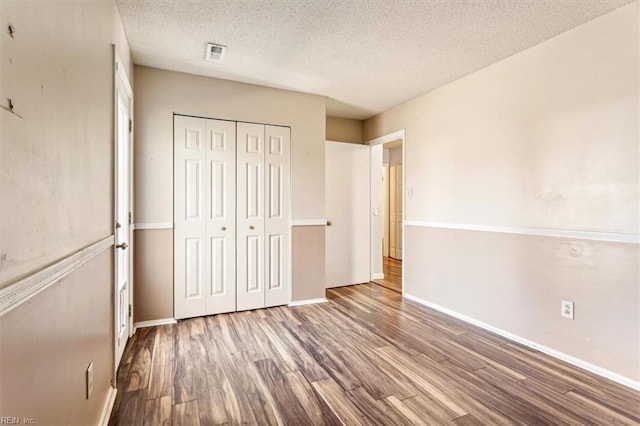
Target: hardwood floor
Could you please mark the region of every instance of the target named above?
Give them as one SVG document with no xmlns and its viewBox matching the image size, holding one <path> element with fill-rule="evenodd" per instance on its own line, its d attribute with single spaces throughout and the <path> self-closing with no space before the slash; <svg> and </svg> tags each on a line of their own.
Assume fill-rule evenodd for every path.
<svg viewBox="0 0 640 426">
<path fill-rule="evenodd" d="M 402 293 L 402 261 L 398 260 L 388 257 L 383 257 L 383 271 L 385 278 L 377 280 L 373 280 L 374 283 L 382 286 L 398 293 Z"/>
<path fill-rule="evenodd" d="M 110 425 L 199 425 L 242 424 L 337 425 L 380 424 L 384 425 L 429 424 L 477 425 L 482 424 L 640 424 L 640 394 L 480 329 L 403 299 L 398 294 L 373 283 L 328 290 L 329 303 L 292 307 L 282 307 L 184 320 L 175 325 L 139 329 L 128 344 L 118 374 L 118 392 Z"/>
</svg>

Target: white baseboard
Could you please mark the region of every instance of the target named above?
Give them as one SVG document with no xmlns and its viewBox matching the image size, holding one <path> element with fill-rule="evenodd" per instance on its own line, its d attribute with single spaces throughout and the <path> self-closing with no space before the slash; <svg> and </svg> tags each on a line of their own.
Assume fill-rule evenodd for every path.
<svg viewBox="0 0 640 426">
<path fill-rule="evenodd" d="M 372 274 L 372 280 L 376 280 L 377 279 L 381 280 L 385 278 L 384 273 L 376 273 Z"/>
<path fill-rule="evenodd" d="M 471 324 L 499 335 L 505 338 L 536 350 L 590 372 L 640 392 L 640 382 L 580 359 L 513 334 L 459 313 L 419 298 L 408 294 L 404 294 L 405 298 Z"/>
<path fill-rule="evenodd" d="M 293 301 L 288 304 L 288 306 L 292 307 L 294 306 L 298 306 L 312 304 L 329 302 L 326 298 L 318 298 L 316 299 L 310 299 L 297 301 Z"/>
<path fill-rule="evenodd" d="M 160 222 L 156 223 L 144 222 L 140 222 L 133 225 L 134 230 L 154 230 L 173 229 L 173 222 Z"/>
<path fill-rule="evenodd" d="M 111 386 L 110 386 L 100 417 L 99 426 L 108 426 L 112 411 L 115 401 L 117 393 L 117 389 Z"/>
<path fill-rule="evenodd" d="M 299 219 L 297 220 L 292 220 L 291 222 L 291 226 L 326 226 L 328 220 L 324 219 Z"/>
<path fill-rule="evenodd" d="M 176 319 L 174 318 L 166 318 L 162 319 L 153 320 L 137 322 L 133 325 L 135 329 L 149 327 L 164 325 L 168 325 L 177 323 Z"/>
</svg>

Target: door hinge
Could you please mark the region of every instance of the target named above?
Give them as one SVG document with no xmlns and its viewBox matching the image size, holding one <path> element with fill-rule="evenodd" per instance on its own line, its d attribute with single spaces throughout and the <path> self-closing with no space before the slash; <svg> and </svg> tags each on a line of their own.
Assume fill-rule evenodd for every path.
<svg viewBox="0 0 640 426">
<path fill-rule="evenodd" d="M 132 212 L 128 212 L 128 219 L 129 225 L 132 225 Z"/>
<path fill-rule="evenodd" d="M 129 317 L 132 317 L 132 304 L 129 304 L 128 307 L 128 313 Z"/>
<path fill-rule="evenodd" d="M 131 134 L 132 130 L 132 119 L 129 119 L 129 131 Z"/>
</svg>

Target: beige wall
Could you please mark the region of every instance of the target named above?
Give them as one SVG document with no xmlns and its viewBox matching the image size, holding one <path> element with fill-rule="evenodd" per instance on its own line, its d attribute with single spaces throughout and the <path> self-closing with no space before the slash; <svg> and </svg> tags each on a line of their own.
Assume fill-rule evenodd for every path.
<svg viewBox="0 0 640 426">
<path fill-rule="evenodd" d="M 0 364 L 0 409 L 1 415 L 34 418 L 38 425 L 97 425 L 111 381 L 112 351 L 112 300 L 112 256 L 110 252 L 104 252 L 29 301 L 0 318 L 1 351 Z M 90 362 L 94 363 L 94 390 L 91 398 L 86 400 L 85 373 Z"/>
<path fill-rule="evenodd" d="M 292 280 L 295 284 L 292 289 L 292 300 L 296 301 L 323 298 L 325 297 L 326 276 L 325 269 L 325 226 L 297 226 L 292 228 L 292 245 L 294 248 L 292 255 Z"/>
<path fill-rule="evenodd" d="M 136 185 L 136 222 L 173 222 L 173 113 L 205 117 L 291 126 L 292 153 L 292 216 L 294 220 L 324 218 L 324 167 L 325 101 L 323 97 L 216 79 L 135 66 L 135 110 L 136 118 L 135 131 L 136 145 L 135 149 L 136 165 L 135 181 Z"/>
<path fill-rule="evenodd" d="M 135 182 L 136 188 L 135 223 L 173 223 L 173 113 L 215 118 L 291 126 L 292 186 L 292 220 L 322 220 L 324 216 L 324 177 L 325 101 L 324 97 L 137 66 L 135 66 L 135 111 Z M 173 259 L 173 237 L 151 235 L 155 233 L 168 234 L 165 230 L 136 231 L 136 240 L 158 241 L 154 248 L 144 244 L 136 249 L 136 321 L 141 321 L 172 317 L 174 312 L 166 310 L 166 301 L 173 298 L 173 274 L 156 274 L 148 269 Z M 308 288 L 308 283 L 293 280 L 293 294 L 317 294 L 323 298 L 325 286 Z M 307 243 L 324 251 L 324 238 L 312 232 Z M 324 276 L 324 269 L 311 262 L 308 274 Z M 292 249 L 294 253 L 300 249 L 294 243 Z"/>
<path fill-rule="evenodd" d="M 383 159 L 383 163 L 391 165 L 398 165 L 402 164 L 402 147 L 398 147 L 390 149 L 384 149 Z"/>
<path fill-rule="evenodd" d="M 333 117 L 326 117 L 326 139 L 330 141 L 344 142 L 360 144 L 364 143 L 363 134 L 363 121 L 361 120 Z"/>
<path fill-rule="evenodd" d="M 399 106 L 365 122 L 365 140 L 406 129 L 406 187 L 414 192 L 406 201 L 406 221 L 638 234 L 640 217 L 639 182 L 639 6 L 636 2 Z M 637 380 L 640 376 L 638 359 L 640 310 L 638 283 L 638 246 L 619 243 L 603 244 L 585 241 L 579 258 L 566 263 L 566 251 L 553 237 L 540 243 L 550 251 L 546 254 L 524 237 L 507 237 L 515 253 L 506 257 L 501 250 L 491 251 L 476 241 L 495 242 L 495 234 L 458 231 L 455 247 L 447 246 L 447 260 L 434 256 L 434 241 L 426 241 L 435 232 L 406 226 L 407 292 L 442 306 Z M 559 316 L 560 296 L 576 302 L 576 320 L 567 322 Z M 478 280 L 472 271 L 492 276 L 492 280 Z M 476 242 L 473 253 L 463 246 L 470 239 Z M 597 324 L 598 333 L 614 337 L 596 336 L 588 328 Z M 618 305 L 626 308 L 622 311 L 612 312 Z M 528 258 L 534 265 L 523 265 Z"/>
<path fill-rule="evenodd" d="M 5 285 L 100 239 L 111 234 L 112 148 L 111 140 L 112 92 L 112 43 L 117 43 L 119 53 L 126 65 L 130 63 L 128 48 L 115 6 L 108 2 L 91 5 L 61 2 L 23 4 L 16 2 L 1 2 L 4 32 L 9 21 L 16 29 L 15 38 L 2 36 L 2 76 L 1 97 L 3 107 L 10 97 L 19 116 L 2 111 L 2 132 L 0 185 L 3 201 L 0 205 L 2 236 L 0 240 L 0 287 Z"/>
<path fill-rule="evenodd" d="M 113 162 L 113 62 L 112 43 L 116 44 L 119 55 L 130 70 L 129 50 L 116 7 L 112 2 L 0 2 L 2 22 L 2 105 L 11 98 L 20 117 L 1 110 L 2 128 L 0 144 L 0 251 L 6 258 L 0 265 L 0 285 L 5 286 L 112 234 Z M 38 424 L 97 424 L 110 385 L 112 362 L 112 303 L 113 267 L 112 252 L 107 250 L 27 302 L 0 318 L 1 351 L 0 358 L 0 416 L 32 416 Z M 94 390 L 91 399 L 85 399 L 85 371 L 90 362 L 94 362 Z M 9 21 L 17 30 L 12 40 L 5 32 Z"/>
<path fill-rule="evenodd" d="M 167 250 L 167 247 L 172 248 L 173 244 L 173 230 L 167 229 L 163 230 L 139 230 L 134 233 L 135 248 L 134 259 L 134 322 L 173 318 L 173 285 L 168 285 L 167 282 L 173 282 L 173 249 Z"/>
<path fill-rule="evenodd" d="M 638 268 L 638 245 L 632 244 L 564 238 L 409 226 L 407 230 L 407 251 L 405 259 L 405 271 L 409 294 L 534 341 L 637 380 L 640 357 L 640 319 L 638 311 L 640 272 Z M 560 300 L 572 300 L 575 305 L 575 321 L 560 318 Z"/>
</svg>

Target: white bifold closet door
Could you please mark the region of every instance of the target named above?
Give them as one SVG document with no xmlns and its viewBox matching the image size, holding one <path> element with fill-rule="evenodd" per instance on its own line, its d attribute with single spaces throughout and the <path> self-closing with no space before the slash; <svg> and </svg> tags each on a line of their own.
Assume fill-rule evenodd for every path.
<svg viewBox="0 0 640 426">
<path fill-rule="evenodd" d="M 174 314 L 176 318 L 182 318 L 282 305 L 289 302 L 291 245 L 290 240 L 290 128 L 283 127 L 180 116 L 174 116 L 174 169 L 175 183 L 174 206 Z"/>
<path fill-rule="evenodd" d="M 174 282 L 175 318 L 181 318 L 235 311 L 236 307 L 235 242 L 236 216 L 235 186 L 236 168 L 236 122 L 176 116 L 174 123 L 175 168 L 174 231 Z"/>
<path fill-rule="evenodd" d="M 290 272 L 289 260 L 291 256 L 289 204 L 290 171 L 290 128 L 249 123 L 238 123 L 237 150 L 237 310 L 244 310 L 281 305 L 289 302 Z"/>
</svg>

